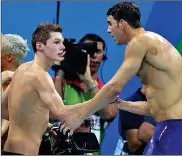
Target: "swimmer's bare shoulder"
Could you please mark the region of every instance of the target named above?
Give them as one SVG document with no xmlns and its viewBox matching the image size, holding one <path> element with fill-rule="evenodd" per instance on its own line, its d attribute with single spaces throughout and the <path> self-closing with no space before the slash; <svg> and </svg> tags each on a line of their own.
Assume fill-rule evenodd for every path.
<svg viewBox="0 0 182 156">
<path fill-rule="evenodd" d="M 29 68 L 32 64 L 32 61 L 31 61 L 24 63 L 19 66 L 15 72 L 15 73 L 18 72 L 23 72 Z"/>
</svg>

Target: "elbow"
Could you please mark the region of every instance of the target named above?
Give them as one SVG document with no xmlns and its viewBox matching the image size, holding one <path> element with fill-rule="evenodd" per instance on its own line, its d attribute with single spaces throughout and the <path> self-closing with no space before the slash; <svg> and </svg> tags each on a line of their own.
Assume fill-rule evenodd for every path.
<svg viewBox="0 0 182 156">
<path fill-rule="evenodd" d="M 64 104 L 62 107 L 53 111 L 50 111 L 49 114 L 49 118 L 53 120 L 62 120 L 63 118 L 63 117 L 65 110 L 66 106 Z"/>
<path fill-rule="evenodd" d="M 113 96 L 117 96 L 119 93 L 120 95 L 120 93 L 122 90 L 123 86 L 120 84 L 116 82 L 112 82 L 114 83 L 108 83 L 107 87 L 108 85 L 108 91 L 112 93 Z"/>
<path fill-rule="evenodd" d="M 109 121 L 109 122 L 113 120 L 115 117 L 117 113 L 117 109 L 113 108 L 115 107 L 109 106 L 99 111 L 99 113 L 102 119 L 105 120 Z"/>
</svg>

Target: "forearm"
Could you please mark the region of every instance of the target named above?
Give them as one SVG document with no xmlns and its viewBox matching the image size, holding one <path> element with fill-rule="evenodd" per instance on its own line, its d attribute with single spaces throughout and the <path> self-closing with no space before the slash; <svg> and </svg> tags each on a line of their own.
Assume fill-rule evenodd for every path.
<svg viewBox="0 0 182 156">
<path fill-rule="evenodd" d="M 60 120 L 62 120 L 62 116 L 64 113 L 65 107 L 61 107 L 63 108 L 60 108 L 56 111 L 58 112 L 49 112 L 49 119 L 56 120 L 62 121 Z"/>
<path fill-rule="evenodd" d="M 55 81 L 54 84 L 56 89 L 58 93 L 61 97 L 62 99 L 64 95 L 63 94 L 63 81 L 64 77 L 63 79 L 64 75 L 64 72 L 61 70 L 59 70 L 56 75 Z"/>
<path fill-rule="evenodd" d="M 56 89 L 56 90 L 61 97 L 62 99 L 63 97 L 63 87 L 61 78 L 58 76 L 56 76 L 56 79 L 54 84 Z"/>
<path fill-rule="evenodd" d="M 117 89 L 112 85 L 108 83 L 109 84 L 107 84 L 101 89 L 100 90 L 95 96 L 95 97 L 87 102 L 85 102 L 86 104 L 84 108 L 83 114 L 84 112 L 83 116 L 89 116 L 101 109 L 106 107 L 112 100 L 113 102 L 113 99 L 117 99 L 116 98 L 119 93 Z"/>
<path fill-rule="evenodd" d="M 135 114 L 144 115 L 151 115 L 149 106 L 147 102 L 148 101 L 139 101 L 135 102 L 127 101 L 119 100 L 114 104 L 117 105 L 117 109 L 118 107 L 119 109 L 127 111 Z"/>
<path fill-rule="evenodd" d="M 99 89 L 100 88 L 96 87 L 94 88 L 92 90 L 91 89 L 89 93 L 90 93 L 93 98 L 99 91 Z"/>
<path fill-rule="evenodd" d="M 89 93 L 92 97 L 92 98 L 98 93 L 100 89 L 99 90 L 98 85 L 96 81 L 95 81 L 91 78 L 88 80 L 82 80 L 83 82 L 87 87 L 89 91 Z"/>
<path fill-rule="evenodd" d="M 99 113 L 101 118 L 106 120 L 113 119 L 115 116 L 117 112 L 116 108 L 112 107 L 114 106 L 109 105 L 104 108 L 98 111 L 98 113 Z M 90 91 L 91 96 L 93 97 L 98 93 L 100 89 L 97 87 L 96 87 L 91 90 Z"/>
</svg>

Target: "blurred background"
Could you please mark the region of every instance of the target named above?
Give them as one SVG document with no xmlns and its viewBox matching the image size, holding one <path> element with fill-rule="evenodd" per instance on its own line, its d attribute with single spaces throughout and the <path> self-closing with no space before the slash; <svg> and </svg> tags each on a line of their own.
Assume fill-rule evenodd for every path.
<svg viewBox="0 0 182 156">
<path fill-rule="evenodd" d="M 2 5 L 2 28 L 1 32 L 4 34 L 10 33 L 13 34 L 18 34 L 28 41 L 28 45 L 31 50 L 27 55 L 25 59 L 25 62 L 33 59 L 34 55 L 31 45 L 31 37 L 32 33 L 38 25 L 42 22 L 55 23 L 59 23 L 63 28 L 63 36 L 68 37 L 75 38 L 77 41 L 83 36 L 87 33 L 95 33 L 99 35 L 106 41 L 107 47 L 107 59 L 100 70 L 99 75 L 104 84 L 115 74 L 115 73 L 122 63 L 125 46 L 117 46 L 112 38 L 107 32 L 107 28 L 106 13 L 108 9 L 118 2 L 113 0 L 109 2 L 85 1 L 76 2 L 72 1 L 62 1 L 58 2 L 54 1 L 35 1 L 30 2 L 20 1 L 3 1 L 1 7 Z M 141 19 L 143 27 L 147 30 L 156 32 L 163 36 L 173 44 L 179 51 L 182 55 L 182 22 L 181 18 L 182 12 L 182 2 L 146 2 L 137 2 L 140 8 L 142 14 Z M 107 128 L 106 133 L 102 146 L 101 154 L 117 154 L 117 147 L 122 142 L 118 132 L 118 118 L 117 116 L 111 125 Z M 140 81 L 135 76 L 128 84 L 125 88 L 123 92 L 121 93 L 121 97 L 124 98 L 128 96 L 141 86 Z M 53 78 L 54 72 L 50 69 L 49 73 Z"/>
</svg>

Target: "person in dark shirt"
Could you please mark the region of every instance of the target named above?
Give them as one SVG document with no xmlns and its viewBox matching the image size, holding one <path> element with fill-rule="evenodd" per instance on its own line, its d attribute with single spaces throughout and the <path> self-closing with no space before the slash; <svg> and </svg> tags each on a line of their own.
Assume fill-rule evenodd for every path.
<svg viewBox="0 0 182 156">
<path fill-rule="evenodd" d="M 153 134 L 154 130 L 155 123 L 154 119 L 150 116 L 144 116 L 135 114 L 122 110 L 120 110 L 119 113 L 119 130 L 120 134 L 124 141 L 123 152 L 126 153 L 133 155 L 139 155 L 143 154 L 143 152 L 147 143 L 150 139 Z M 134 101 L 132 102 L 139 101 L 146 101 L 146 98 L 144 94 L 145 89 L 144 88 L 139 88 L 137 91 L 127 98 L 126 97 L 125 101 Z"/>
</svg>

